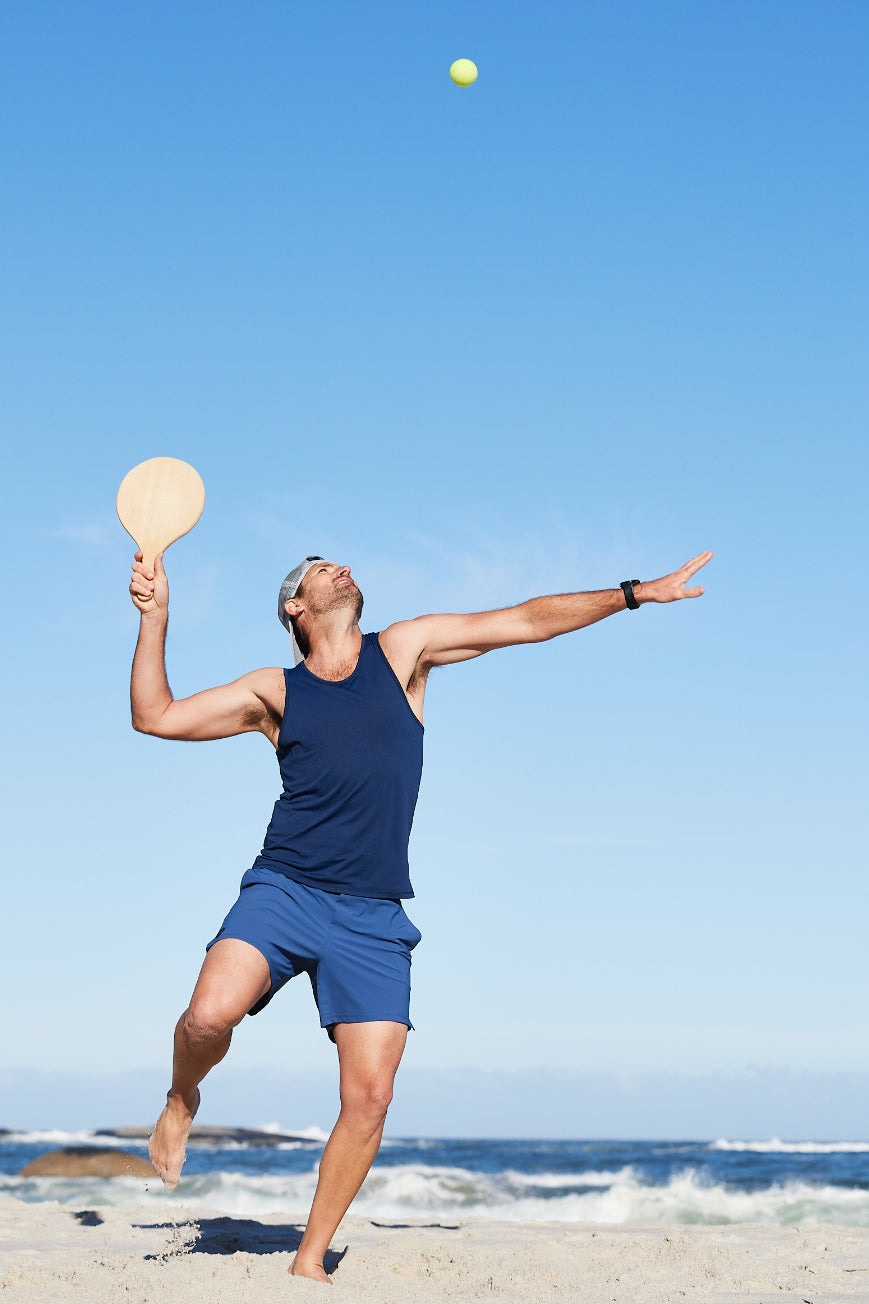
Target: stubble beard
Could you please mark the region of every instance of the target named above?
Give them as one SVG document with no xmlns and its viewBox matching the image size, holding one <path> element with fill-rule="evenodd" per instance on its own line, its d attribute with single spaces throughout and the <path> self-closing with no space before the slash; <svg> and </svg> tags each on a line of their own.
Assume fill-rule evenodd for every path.
<svg viewBox="0 0 869 1304">
<path fill-rule="evenodd" d="M 349 607 L 355 609 L 355 617 L 358 622 L 362 612 L 364 603 L 362 592 L 355 585 L 343 585 L 334 589 L 329 597 L 324 601 L 322 605 L 318 604 L 316 612 L 311 614 L 319 615 Z"/>
</svg>

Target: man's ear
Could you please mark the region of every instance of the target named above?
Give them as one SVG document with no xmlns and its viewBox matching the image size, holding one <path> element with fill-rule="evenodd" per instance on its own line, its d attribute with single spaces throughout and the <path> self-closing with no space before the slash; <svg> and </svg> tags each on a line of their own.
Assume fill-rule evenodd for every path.
<svg viewBox="0 0 869 1304">
<path fill-rule="evenodd" d="M 298 617 L 304 610 L 304 605 L 294 598 L 290 598 L 285 603 L 285 612 L 292 618 Z"/>
</svg>

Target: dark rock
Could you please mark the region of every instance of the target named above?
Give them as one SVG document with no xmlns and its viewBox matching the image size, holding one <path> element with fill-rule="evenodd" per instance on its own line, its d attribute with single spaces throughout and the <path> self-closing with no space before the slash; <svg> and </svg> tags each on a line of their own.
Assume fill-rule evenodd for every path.
<svg viewBox="0 0 869 1304">
<path fill-rule="evenodd" d="M 43 1176 L 112 1178 L 122 1176 L 145 1177 L 157 1177 L 156 1171 L 147 1159 L 109 1147 L 76 1146 L 43 1154 L 22 1169 L 18 1176 L 27 1177 Z"/>
<path fill-rule="evenodd" d="M 293 1135 L 259 1131 L 254 1129 L 198 1126 L 194 1124 L 191 1128 L 188 1145 L 220 1145 L 229 1142 L 241 1143 L 254 1147 L 270 1147 L 283 1142 L 303 1142 L 312 1143 L 310 1138 Z M 98 1136 L 110 1136 L 128 1140 L 148 1141 L 153 1128 L 122 1127 L 113 1129 L 100 1129 L 94 1134 Z"/>
</svg>

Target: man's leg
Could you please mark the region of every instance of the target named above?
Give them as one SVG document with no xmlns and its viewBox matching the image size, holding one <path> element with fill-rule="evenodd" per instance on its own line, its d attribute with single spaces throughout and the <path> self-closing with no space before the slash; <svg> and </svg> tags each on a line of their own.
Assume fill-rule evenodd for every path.
<svg viewBox="0 0 869 1304">
<path fill-rule="evenodd" d="M 387 1109 L 392 1097 L 393 1082 L 403 1052 L 408 1030 L 403 1023 L 379 1021 L 366 1023 L 341 1023 L 334 1026 L 334 1034 L 339 1056 L 341 1112 L 324 1151 L 319 1168 L 319 1180 L 304 1236 L 291 1268 L 291 1273 L 323 1281 L 329 1281 L 323 1267 L 323 1259 L 332 1237 L 368 1172 L 380 1145 Z"/>
<path fill-rule="evenodd" d="M 234 938 L 215 942 L 207 954 L 188 1009 L 181 1017 L 175 1030 L 172 1085 L 167 1095 L 167 1103 L 158 1120 L 149 1147 L 151 1161 L 169 1191 L 179 1184 L 190 1128 L 199 1104 L 198 1085 L 228 1051 L 233 1029 L 257 1001 L 268 992 L 271 982 L 268 963 L 262 953 L 249 943 Z"/>
</svg>

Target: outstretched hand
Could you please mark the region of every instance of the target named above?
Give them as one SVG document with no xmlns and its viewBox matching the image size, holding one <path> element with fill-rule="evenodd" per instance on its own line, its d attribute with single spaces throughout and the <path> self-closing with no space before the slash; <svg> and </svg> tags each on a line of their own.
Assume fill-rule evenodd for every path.
<svg viewBox="0 0 869 1304">
<path fill-rule="evenodd" d="M 156 556 L 153 569 L 146 569 L 143 564 L 143 553 L 137 550 L 132 568 L 133 573 L 129 589 L 130 594 L 134 604 L 142 614 L 166 613 L 168 606 L 168 581 L 162 562 L 163 552 Z"/>
<path fill-rule="evenodd" d="M 707 550 L 688 561 L 682 567 L 670 574 L 653 581 L 646 582 L 634 588 L 635 595 L 640 602 L 652 602 L 665 603 L 687 598 L 696 598 L 704 593 L 704 586 L 685 587 L 694 574 L 713 557 L 712 551 Z"/>
</svg>

